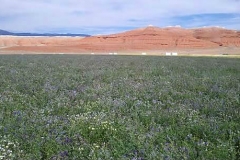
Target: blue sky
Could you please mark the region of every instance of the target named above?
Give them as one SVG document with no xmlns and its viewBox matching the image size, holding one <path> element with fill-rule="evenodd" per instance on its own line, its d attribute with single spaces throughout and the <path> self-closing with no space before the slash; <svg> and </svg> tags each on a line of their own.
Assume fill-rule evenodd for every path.
<svg viewBox="0 0 240 160">
<path fill-rule="evenodd" d="M 92 0 L 10 0 L 0 0 L 0 29 L 17 32 L 57 33 L 75 33 L 98 34 L 106 34 L 124 31 L 150 25 L 162 27 L 179 25 L 185 28 L 194 28 L 206 26 L 218 26 L 236 30 L 240 30 L 240 0 L 163 0 Z"/>
</svg>

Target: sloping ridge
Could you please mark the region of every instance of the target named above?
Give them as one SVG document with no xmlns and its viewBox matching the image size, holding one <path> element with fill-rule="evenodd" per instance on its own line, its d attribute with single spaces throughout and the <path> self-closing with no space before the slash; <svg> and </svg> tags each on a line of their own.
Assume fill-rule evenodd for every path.
<svg viewBox="0 0 240 160">
<path fill-rule="evenodd" d="M 240 47 L 240 31 L 237 31 L 220 28 L 214 27 L 210 27 L 212 28 L 207 28 L 195 29 L 194 32 L 194 37 L 198 39 L 206 40 L 217 44 L 220 46 L 222 46 L 229 47 L 227 46 L 234 47 Z"/>
<path fill-rule="evenodd" d="M 183 48 L 215 48 L 224 46 L 228 46 L 239 47 L 240 45 L 240 32 L 218 28 L 213 28 L 191 29 L 184 29 L 179 27 L 175 27 L 161 28 L 151 26 L 151 27 L 142 28 L 134 30 L 121 33 L 102 36 L 95 36 L 83 38 L 80 42 L 80 47 L 84 49 L 91 50 L 101 51 L 122 50 L 152 50 L 174 48 L 182 49 Z"/>
</svg>

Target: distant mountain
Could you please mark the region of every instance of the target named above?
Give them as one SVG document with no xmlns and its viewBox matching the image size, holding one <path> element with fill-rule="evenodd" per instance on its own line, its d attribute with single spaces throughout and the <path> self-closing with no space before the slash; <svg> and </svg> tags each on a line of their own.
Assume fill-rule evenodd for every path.
<svg viewBox="0 0 240 160">
<path fill-rule="evenodd" d="M 0 29 L 0 35 L 13 35 L 13 33 L 3 30 Z"/>
<path fill-rule="evenodd" d="M 88 37 L 91 35 L 83 34 L 73 34 L 69 33 L 65 34 L 49 33 L 45 33 L 41 34 L 37 33 L 14 33 L 15 36 L 68 36 L 73 37 L 77 36 L 84 37 Z"/>
<path fill-rule="evenodd" d="M 14 33 L 3 30 L 0 30 L 0 35 L 5 35 L 20 36 L 68 36 L 73 37 L 77 36 L 84 37 L 88 37 L 91 35 L 83 34 L 73 34 L 69 33 L 65 34 L 51 33 Z"/>
</svg>

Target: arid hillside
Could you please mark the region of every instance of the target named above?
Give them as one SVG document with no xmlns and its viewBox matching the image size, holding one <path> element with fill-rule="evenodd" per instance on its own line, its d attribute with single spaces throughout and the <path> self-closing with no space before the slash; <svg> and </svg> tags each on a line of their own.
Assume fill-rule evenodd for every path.
<svg viewBox="0 0 240 160">
<path fill-rule="evenodd" d="M 171 49 L 204 49 L 222 47 L 240 47 L 240 32 L 218 28 L 213 28 L 191 29 L 186 29 L 175 27 L 162 28 L 154 27 L 150 26 L 150 27 L 143 28 L 125 32 L 123 33 L 109 35 L 103 36 L 97 36 L 87 37 L 81 40 L 80 44 L 80 48 L 83 48 L 89 50 L 109 51 L 114 50 L 148 50 Z"/>
<path fill-rule="evenodd" d="M 22 37 L 0 36 L 0 49 L 9 51 L 13 51 L 56 52 L 76 53 L 85 52 L 113 52 L 136 51 L 145 51 L 168 50 L 202 49 L 233 48 L 240 48 L 240 31 L 237 31 L 214 27 L 209 28 L 187 29 L 176 27 L 159 28 L 159 27 L 148 26 L 148 27 L 124 32 L 122 33 L 108 35 L 85 37 L 86 38 L 80 37 Z"/>
<path fill-rule="evenodd" d="M 6 47 L 23 46 L 62 46 L 77 45 L 82 38 L 83 37 L 30 37 L 12 36 L 0 36 L 0 47 Z"/>
</svg>

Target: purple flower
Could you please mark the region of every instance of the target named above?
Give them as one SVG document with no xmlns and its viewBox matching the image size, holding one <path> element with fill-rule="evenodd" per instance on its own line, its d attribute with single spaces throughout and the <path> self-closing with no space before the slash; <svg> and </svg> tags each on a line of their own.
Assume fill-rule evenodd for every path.
<svg viewBox="0 0 240 160">
<path fill-rule="evenodd" d="M 13 115 L 16 116 L 20 116 L 21 115 L 21 111 L 13 111 Z"/>
<path fill-rule="evenodd" d="M 66 137 L 65 139 L 64 137 L 62 144 L 65 145 L 72 143 L 72 139 L 68 137 Z"/>
<path fill-rule="evenodd" d="M 68 157 L 69 156 L 68 151 L 63 151 L 59 153 L 59 154 L 61 158 Z"/>
</svg>

